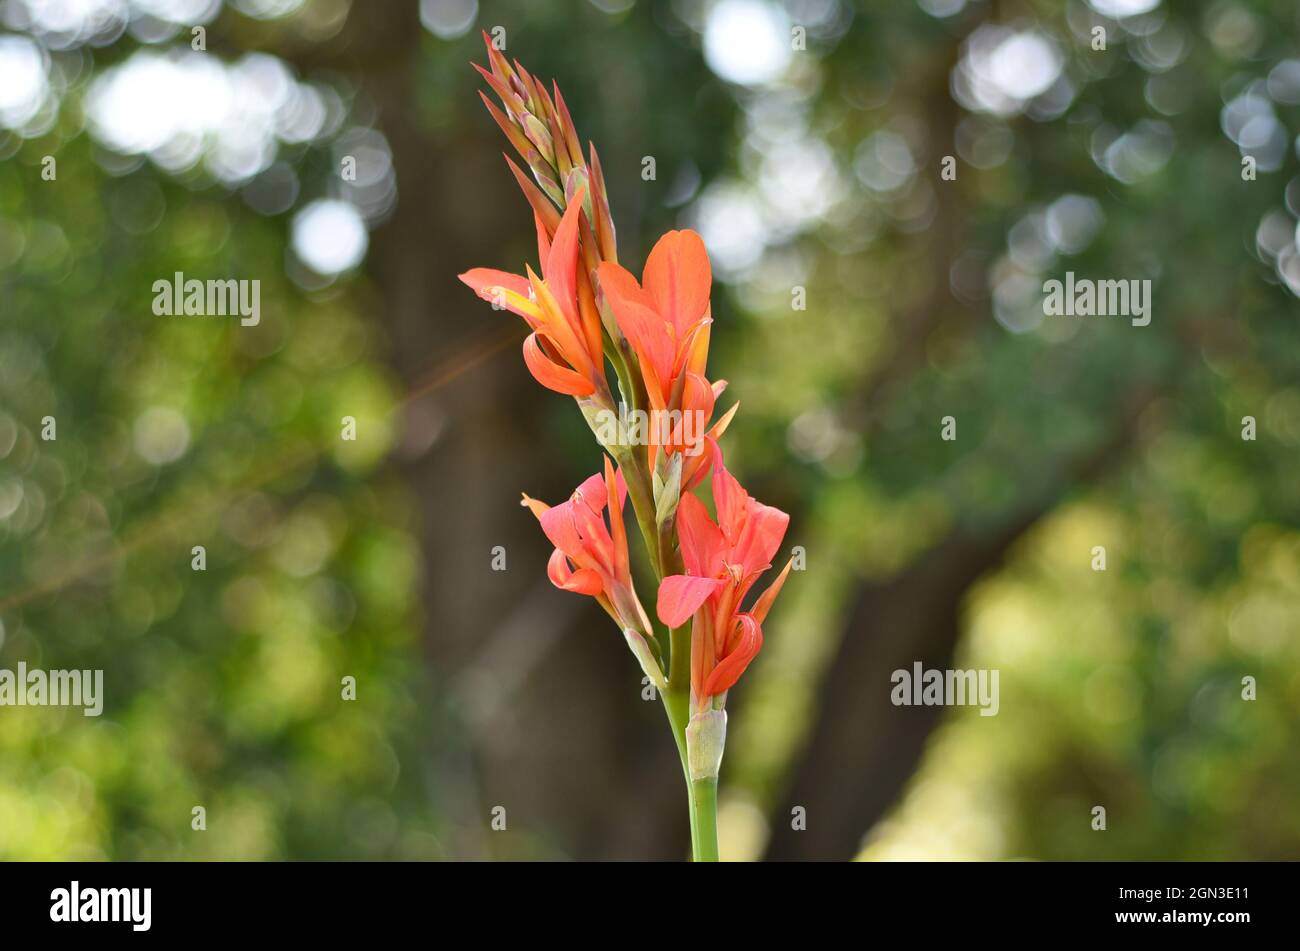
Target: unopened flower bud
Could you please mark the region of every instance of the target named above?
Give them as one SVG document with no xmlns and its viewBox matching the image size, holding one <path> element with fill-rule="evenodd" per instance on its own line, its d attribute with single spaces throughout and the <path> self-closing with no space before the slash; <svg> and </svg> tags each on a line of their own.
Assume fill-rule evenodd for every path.
<svg viewBox="0 0 1300 951">
<path fill-rule="evenodd" d="M 669 522 L 675 515 L 680 498 L 683 457 L 678 453 L 670 456 L 660 455 L 652 480 L 656 510 L 656 522 L 661 527 Z M 660 472 L 661 468 L 666 469 L 666 474 Z"/>
</svg>

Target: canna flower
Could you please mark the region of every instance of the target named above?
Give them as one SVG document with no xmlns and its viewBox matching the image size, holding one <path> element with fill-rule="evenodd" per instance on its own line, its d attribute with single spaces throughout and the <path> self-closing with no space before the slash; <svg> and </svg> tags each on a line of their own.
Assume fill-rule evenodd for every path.
<svg viewBox="0 0 1300 951">
<path fill-rule="evenodd" d="M 735 407 L 707 431 L 685 424 L 686 414 L 707 424 L 712 418 L 716 401 L 726 387 L 725 380 L 710 384 L 704 376 L 710 336 L 711 266 L 702 239 L 694 230 L 671 231 L 659 239 L 646 261 L 641 282 L 615 262 L 603 262 L 597 269 L 599 287 L 620 329 L 637 356 L 650 410 L 662 413 L 682 412 L 681 418 L 662 445 L 650 444 L 649 465 L 654 468 L 659 448 L 667 454 L 684 453 L 682 485 L 689 488 L 703 479 L 717 446 L 713 443 L 727 428 Z"/>
<path fill-rule="evenodd" d="M 540 217 L 535 217 L 541 278 L 529 266 L 525 277 L 487 268 L 474 268 L 458 276 L 481 297 L 522 317 L 533 331 L 522 344 L 525 363 L 537 381 L 552 391 L 581 398 L 595 395 L 605 406 L 611 402 L 605 375 L 601 323 L 589 282 L 578 278 L 578 221 L 582 213 L 582 197 L 580 193 L 564 214 L 551 239 Z"/>
<path fill-rule="evenodd" d="M 784 541 L 790 516 L 754 500 L 725 469 L 718 443 L 738 407 L 711 421 L 726 381 L 711 382 L 705 377 L 711 328 L 711 266 L 703 241 L 694 231 L 671 231 L 655 243 L 639 280 L 617 263 L 615 235 L 604 179 L 594 145 L 587 159 L 559 87 L 550 92 L 517 61 L 510 64 L 485 33 L 488 67 L 475 66 L 501 104 L 480 91 L 481 99 L 528 171 L 507 156 L 507 163 L 534 215 L 540 275 L 527 266 L 523 275 L 475 267 L 459 277 L 481 297 L 522 317 L 531 331 L 523 345 L 524 363 L 543 387 L 574 397 L 600 443 L 613 455 L 564 502 L 554 506 L 522 496 L 554 547 L 546 573 L 556 587 L 594 598 L 619 626 L 642 670 L 660 692 L 687 774 L 694 858 L 717 861 L 716 786 L 726 735 L 725 697 L 762 646 L 762 626 L 792 567 L 789 562 L 765 591 L 751 600 L 748 595 Z M 623 512 L 629 495 L 655 578 L 661 578 L 655 611 L 670 630 L 657 635 L 634 589 Z M 716 523 L 692 491 L 711 472 Z M 618 417 L 606 367 L 607 358 L 618 380 Z M 634 429 L 624 432 L 625 409 Z"/>
<path fill-rule="evenodd" d="M 768 568 L 785 535 L 790 516 L 751 498 L 724 466 L 720 454 L 713 464 L 712 489 L 718 520 L 711 520 L 703 503 L 693 494 L 683 492 L 676 515 L 685 574 L 664 577 L 658 592 L 657 613 L 662 622 L 674 629 L 693 618 L 691 688 L 696 707 L 703 709 L 711 698 L 727 693 L 762 647 L 762 624 L 788 576 L 792 562 L 788 562 L 774 582 L 755 601 L 748 611 L 741 610 L 742 603 L 755 582 Z"/>
<path fill-rule="evenodd" d="M 597 473 L 583 482 L 566 502 L 553 507 L 524 495 L 522 504 L 532 510 L 555 549 L 548 563 L 548 577 L 560 589 L 594 597 L 624 631 L 630 630 L 648 638 L 653 633 L 649 620 L 635 593 L 631 576 L 626 530 L 622 515 L 627 490 L 621 471 L 616 472 L 607 456 L 604 461 L 604 474 Z M 608 506 L 608 526 L 603 514 Z"/>
</svg>

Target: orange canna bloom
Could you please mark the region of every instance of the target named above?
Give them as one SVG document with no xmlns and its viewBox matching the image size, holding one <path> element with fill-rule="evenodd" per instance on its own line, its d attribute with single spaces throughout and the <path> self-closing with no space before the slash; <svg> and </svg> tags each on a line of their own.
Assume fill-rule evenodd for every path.
<svg viewBox="0 0 1300 951">
<path fill-rule="evenodd" d="M 650 446 L 649 461 L 653 469 L 659 447 L 667 453 L 684 452 L 688 457 L 683 466 L 683 486 L 693 486 L 703 479 L 713 455 L 712 441 L 722 435 L 734 413 L 735 407 L 708 431 L 685 424 L 686 415 L 708 422 L 712 417 L 717 399 L 726 387 L 724 380 L 712 384 L 704 377 L 710 336 L 711 266 L 702 239 L 694 230 L 670 231 L 658 240 L 646 262 L 641 283 L 618 263 L 602 262 L 597 269 L 599 288 L 638 359 L 650 409 L 659 412 L 681 411 L 682 415 L 666 439 Z"/>
<path fill-rule="evenodd" d="M 554 506 L 522 496 L 553 546 L 547 574 L 555 587 L 594 598 L 618 625 L 641 670 L 662 696 L 688 782 L 693 853 L 696 860 L 717 860 L 716 785 L 726 737 L 725 697 L 762 647 L 764 621 L 792 569 L 793 558 L 761 595 L 751 598 L 750 591 L 769 568 L 788 531 L 789 515 L 754 500 L 725 468 L 718 441 L 736 413 L 737 404 L 712 422 L 725 381 L 709 382 L 706 371 L 711 329 L 712 269 L 704 242 L 694 230 L 669 231 L 653 246 L 639 279 L 617 264 L 617 244 L 604 176 L 594 145 L 586 156 L 559 86 L 544 84 L 516 60 L 510 62 L 485 33 L 487 65 L 474 65 L 489 88 L 479 96 L 517 155 L 505 159 L 534 215 L 540 275 L 528 266 L 523 275 L 477 267 L 458 275 L 478 296 L 523 318 L 530 331 L 522 347 L 526 367 L 544 387 L 575 398 L 599 444 L 612 455 L 562 503 Z M 634 588 L 624 511 L 629 495 L 658 589 L 655 612 L 669 630 L 657 634 Z M 716 521 L 692 490 L 710 474 Z M 606 373 L 606 358 L 617 374 L 617 392 Z"/>
<path fill-rule="evenodd" d="M 771 560 L 783 541 L 789 520 L 789 514 L 753 500 L 724 466 L 720 454 L 713 464 L 712 487 L 718 522 L 711 520 L 703 503 L 693 494 L 683 492 L 676 515 L 685 574 L 664 577 L 657 595 L 657 615 L 672 629 L 692 619 L 692 694 L 698 706 L 732 688 L 762 646 L 762 624 L 790 572 L 792 560 L 746 612 L 740 606 L 757 579 L 772 565 Z"/>
<path fill-rule="evenodd" d="M 533 330 L 523 344 L 524 361 L 532 374 L 547 389 L 580 398 L 598 394 L 605 404 L 610 402 L 604 367 L 603 344 L 600 321 L 588 279 L 578 271 L 579 222 L 584 210 L 581 191 L 565 212 L 551 239 L 541 218 L 535 215 L 542 278 L 527 267 L 526 277 L 484 267 L 472 269 L 458 276 L 481 297 L 522 317 Z"/>
<path fill-rule="evenodd" d="M 635 593 L 631 576 L 626 531 L 622 513 L 628 492 L 621 471 L 616 472 L 606 456 L 603 476 L 599 473 L 585 480 L 566 502 L 553 507 L 524 495 L 523 503 L 538 518 L 544 533 L 556 548 L 548 563 L 548 575 L 555 587 L 594 597 L 623 630 L 631 629 L 648 637 L 653 633 L 649 620 Z M 608 527 L 602 513 L 609 507 Z"/>
</svg>

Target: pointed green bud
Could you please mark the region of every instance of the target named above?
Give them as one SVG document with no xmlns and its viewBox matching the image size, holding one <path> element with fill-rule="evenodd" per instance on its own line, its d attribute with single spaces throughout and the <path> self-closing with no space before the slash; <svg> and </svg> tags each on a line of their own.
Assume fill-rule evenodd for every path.
<svg viewBox="0 0 1300 951">
<path fill-rule="evenodd" d="M 602 325 L 612 342 L 618 349 L 625 364 L 631 372 L 639 373 L 639 365 L 636 361 L 635 354 L 623 334 L 607 298 L 601 293 L 598 297 L 598 303 Z M 630 394 L 626 394 L 630 398 Z"/>
<path fill-rule="evenodd" d="M 618 414 L 602 402 L 588 397 L 583 397 L 575 399 L 599 446 L 610 452 L 621 466 L 622 462 L 620 450 L 623 448 L 619 440 L 618 421 Z"/>
<path fill-rule="evenodd" d="M 589 221 L 594 221 L 592 206 L 590 179 L 585 169 L 581 167 L 573 167 L 564 178 L 564 188 L 567 205 L 581 189 L 584 193 L 583 209 Z"/>
<path fill-rule="evenodd" d="M 555 163 L 555 157 L 552 136 L 544 123 L 533 114 L 529 113 L 523 116 L 521 122 L 524 131 L 529 140 L 536 146 L 547 163 L 553 167 Z"/>
<path fill-rule="evenodd" d="M 670 456 L 660 455 L 652 480 L 656 510 L 656 523 L 661 527 L 671 521 L 675 515 L 680 498 L 683 458 L 681 453 L 675 453 Z M 666 464 L 665 457 L 669 460 Z"/>
<path fill-rule="evenodd" d="M 530 167 L 538 184 L 549 198 L 561 209 L 568 208 L 562 188 L 552 175 L 548 167 L 541 162 L 542 157 L 534 149 L 528 157 Z"/>
</svg>

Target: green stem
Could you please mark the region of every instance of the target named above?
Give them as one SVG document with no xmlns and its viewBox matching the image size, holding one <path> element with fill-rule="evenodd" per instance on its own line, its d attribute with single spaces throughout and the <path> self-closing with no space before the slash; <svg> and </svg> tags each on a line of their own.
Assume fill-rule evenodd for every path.
<svg viewBox="0 0 1300 951">
<path fill-rule="evenodd" d="M 660 692 L 678 750 L 687 789 L 693 860 L 718 862 L 718 843 L 716 823 L 717 778 L 691 781 L 686 731 L 690 720 L 691 634 L 688 624 L 668 632 L 667 644 L 663 643 L 661 634 L 654 635 L 660 643 L 660 655 L 668 654 L 667 688 Z M 681 561 L 673 543 L 674 528 L 673 519 L 669 519 L 661 527 L 657 522 L 656 506 L 650 477 L 634 446 L 609 446 L 611 452 L 622 469 L 656 582 L 668 574 L 682 572 Z M 622 394 L 633 394 L 633 405 L 643 402 L 645 398 L 623 360 L 614 360 Z"/>
<path fill-rule="evenodd" d="M 628 447 L 610 447 L 616 461 L 622 469 L 636 520 L 657 578 L 662 578 L 663 574 L 659 556 L 660 549 L 655 517 L 655 504 L 650 481 L 643 467 L 634 456 L 635 449 Z"/>
<path fill-rule="evenodd" d="M 689 785 L 689 777 L 685 730 L 689 719 L 689 698 L 684 690 L 677 689 L 670 683 L 668 689 L 662 692 L 663 702 L 679 753 L 684 775 Z"/>
<path fill-rule="evenodd" d="M 716 813 L 717 778 L 694 781 L 690 778 L 686 732 L 690 719 L 690 673 L 691 641 L 689 624 L 669 631 L 670 646 L 670 666 L 667 690 L 663 691 L 662 698 L 680 756 L 687 790 L 693 857 L 694 861 L 718 861 L 718 843 Z"/>
<path fill-rule="evenodd" d="M 717 861 L 716 804 L 716 779 L 692 782 L 689 773 L 686 728 L 689 721 L 689 667 L 687 663 L 687 679 L 670 681 L 668 689 L 662 693 L 662 699 L 680 756 L 688 797 L 688 809 L 692 847 L 692 856 L 695 861 Z M 671 632 L 673 644 L 672 656 L 674 669 L 678 666 L 677 658 L 684 656 L 689 657 L 689 634 L 687 634 L 685 651 L 681 649 L 678 635 L 682 628 Z"/>
<path fill-rule="evenodd" d="M 717 830 L 717 776 L 704 779 L 696 780 L 689 783 L 689 798 L 693 845 L 693 859 L 697 862 L 719 862 L 719 852 Z"/>
</svg>

